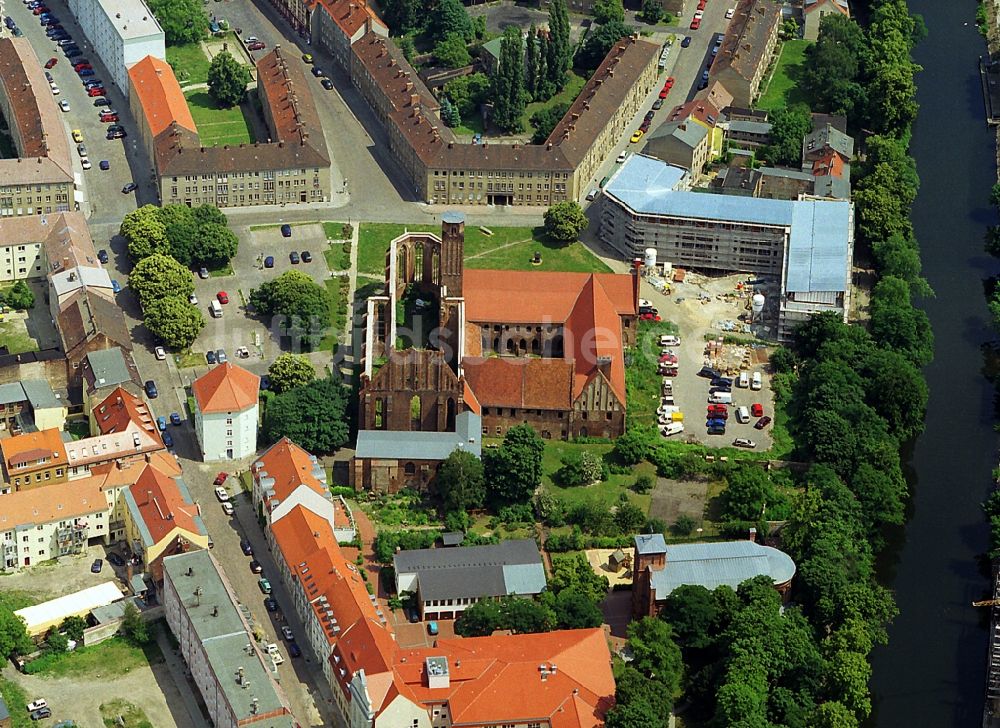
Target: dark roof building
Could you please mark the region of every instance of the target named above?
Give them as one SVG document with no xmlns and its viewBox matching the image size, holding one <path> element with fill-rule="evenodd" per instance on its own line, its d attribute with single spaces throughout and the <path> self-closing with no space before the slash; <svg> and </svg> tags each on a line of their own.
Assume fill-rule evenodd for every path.
<svg viewBox="0 0 1000 728">
<path fill-rule="evenodd" d="M 776 48 L 781 19 L 781 6 L 773 0 L 738 0 L 734 17 L 730 22 L 718 53 L 713 62 L 710 71 L 710 78 L 721 82 L 732 97 L 731 105 L 750 107 L 757 96 L 766 71 Z"/>
<path fill-rule="evenodd" d="M 410 591 L 419 594 L 422 615 L 427 619 L 444 618 L 446 613 L 456 614 L 482 598 L 512 595 L 533 596 L 542 592 L 546 585 L 545 573 L 536 542 L 530 539 L 503 541 L 494 545 L 413 550 L 398 552 L 394 558 L 397 592 Z"/>
</svg>

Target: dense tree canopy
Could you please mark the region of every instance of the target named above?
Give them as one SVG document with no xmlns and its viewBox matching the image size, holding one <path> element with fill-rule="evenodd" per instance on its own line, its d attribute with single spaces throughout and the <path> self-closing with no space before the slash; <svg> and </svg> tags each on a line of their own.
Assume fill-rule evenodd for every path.
<svg viewBox="0 0 1000 728">
<path fill-rule="evenodd" d="M 328 324 L 330 297 L 326 288 L 318 284 L 308 275 L 296 270 L 289 270 L 274 279 L 264 282 L 250 293 L 249 302 L 261 315 L 279 318 L 275 323 L 278 327 L 290 332 L 301 332 L 303 343 L 308 346 L 321 336 Z"/>
<path fill-rule="evenodd" d="M 508 505 L 528 502 L 541 480 L 542 472 L 541 466 L 544 449 L 544 443 L 537 433 L 529 424 L 512 426 L 507 432 L 500 447 L 484 450 L 484 462 L 488 491 L 487 499 L 501 505 Z"/>
<path fill-rule="evenodd" d="M 586 228 L 589 222 L 583 210 L 575 200 L 569 200 L 556 203 L 547 209 L 544 215 L 544 226 L 547 236 L 556 242 L 565 243 L 575 242 Z"/>
<path fill-rule="evenodd" d="M 519 28 L 510 25 L 504 32 L 501 44 L 498 68 L 493 76 L 490 94 L 493 104 L 492 123 L 506 133 L 520 131 L 522 127 L 522 115 L 529 99 L 525 84 L 524 67 L 524 51 L 522 38 Z"/>
<path fill-rule="evenodd" d="M 135 266 L 129 276 L 129 285 L 135 293 L 143 310 L 153 302 L 168 297 L 176 297 L 185 300 L 194 290 L 194 284 L 191 272 L 170 256 L 157 253 L 142 259 Z"/>
<path fill-rule="evenodd" d="M 434 46 L 434 55 L 438 63 L 447 68 L 460 68 L 469 65 L 472 59 L 467 47 L 465 38 L 459 33 L 454 32 L 447 35 Z"/>
<path fill-rule="evenodd" d="M 150 0 L 148 5 L 162 28 L 168 45 L 177 45 L 196 42 L 207 36 L 208 26 L 208 20 L 203 4 L 197 0 Z"/>
<path fill-rule="evenodd" d="M 798 166 L 802 157 L 802 143 L 804 138 L 812 129 L 812 122 L 809 108 L 804 105 L 796 105 L 791 107 L 779 109 L 771 114 L 771 143 L 761 150 L 770 163 L 791 166 Z"/>
<path fill-rule="evenodd" d="M 437 489 L 445 512 L 466 511 L 482 507 L 486 494 L 483 465 L 480 459 L 468 451 L 455 450 L 439 466 L 437 478 Z"/>
<path fill-rule="evenodd" d="M 589 71 L 595 70 L 613 46 L 622 38 L 632 33 L 632 28 L 620 21 L 612 21 L 596 28 L 592 28 L 586 39 L 577 52 L 575 60 L 576 65 Z"/>
<path fill-rule="evenodd" d="M 349 427 L 346 415 L 350 393 L 343 384 L 331 378 L 325 378 L 272 397 L 265 411 L 264 428 L 265 439 L 271 442 L 286 437 L 315 455 L 331 453 L 348 442 Z"/>
<path fill-rule="evenodd" d="M 281 353 L 268 368 L 271 390 L 280 393 L 308 384 L 316 378 L 316 372 L 314 366 L 308 357 L 289 353 Z"/>
<path fill-rule="evenodd" d="M 196 339 L 205 323 L 204 316 L 199 308 L 188 303 L 187 299 L 171 296 L 151 301 L 144 309 L 144 324 L 153 335 L 169 347 L 180 349 L 188 348 Z"/>
</svg>

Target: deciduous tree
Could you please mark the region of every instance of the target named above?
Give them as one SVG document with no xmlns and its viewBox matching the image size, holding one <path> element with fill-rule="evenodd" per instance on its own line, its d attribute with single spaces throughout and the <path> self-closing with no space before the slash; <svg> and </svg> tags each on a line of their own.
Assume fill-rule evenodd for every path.
<svg viewBox="0 0 1000 728">
<path fill-rule="evenodd" d="M 595 70 L 600 64 L 613 46 L 621 39 L 631 34 L 632 28 L 620 21 L 611 21 L 592 30 L 577 52 L 575 61 L 577 66 L 590 71 Z"/>
<path fill-rule="evenodd" d="M 542 472 L 541 467 L 544 442 L 530 425 L 524 424 L 510 427 L 501 446 L 484 451 L 484 462 L 488 491 L 488 498 L 495 503 L 508 505 L 528 502 L 541 480 Z"/>
<path fill-rule="evenodd" d="M 34 293 L 26 281 L 22 280 L 17 280 L 3 295 L 3 303 L 14 310 L 28 310 L 34 307 L 35 301 Z"/>
<path fill-rule="evenodd" d="M 460 68 L 470 64 L 472 59 L 467 47 L 465 38 L 458 33 L 454 32 L 447 35 L 434 46 L 433 53 L 439 64 L 447 68 Z"/>
<path fill-rule="evenodd" d="M 134 262 L 157 252 L 169 252 L 169 244 L 166 234 L 166 228 L 159 218 L 159 209 L 152 205 L 145 205 L 126 214 L 122 220 L 120 228 L 120 233 L 127 242 L 130 257 Z"/>
<path fill-rule="evenodd" d="M 614 22 L 618 22 L 623 23 L 625 18 L 624 8 L 621 0 L 596 0 L 593 4 L 591 10 L 595 20 L 599 24 L 604 24 Z"/>
<path fill-rule="evenodd" d="M 8 658 L 14 655 L 28 654 L 33 648 L 32 642 L 27 632 L 25 621 L 11 609 L 4 605 L 0 605 L 0 657 Z"/>
<path fill-rule="evenodd" d="M 208 19 L 202 3 L 197 0 L 150 0 L 149 6 L 164 32 L 167 44 L 172 45 L 177 45 L 196 42 L 207 36 L 208 24 Z"/>
<path fill-rule="evenodd" d="M 245 94 L 247 86 L 252 78 L 249 68 L 238 61 L 227 51 L 221 51 L 212 59 L 208 72 L 208 89 L 209 93 L 219 106 L 225 108 L 231 107 L 241 102 Z"/>
<path fill-rule="evenodd" d="M 172 296 L 151 301 L 144 309 L 144 324 L 152 334 L 169 347 L 181 349 L 186 349 L 195 341 L 205 323 L 201 310 L 178 297 Z"/>
<path fill-rule="evenodd" d="M 136 645 L 142 645 L 147 644 L 150 640 L 149 627 L 139 611 L 133 603 L 128 602 L 124 608 L 123 619 L 121 629 L 126 639 Z"/>
<path fill-rule="evenodd" d="M 135 293 L 143 310 L 155 301 L 170 297 L 185 299 L 194 291 L 193 277 L 190 271 L 170 256 L 162 254 L 153 254 L 139 261 L 132 270 L 129 276 L 129 285 Z"/>
<path fill-rule="evenodd" d="M 290 353 L 283 353 L 277 357 L 267 370 L 270 380 L 270 388 L 278 394 L 308 384 L 314 380 L 316 376 L 315 368 L 312 363 L 307 357 Z"/>
<path fill-rule="evenodd" d="M 553 240 L 564 244 L 576 241 L 581 233 L 588 225 L 589 221 L 579 204 L 573 199 L 556 203 L 547 209 L 544 215 L 544 225 L 547 236 Z"/>
<path fill-rule="evenodd" d="M 191 261 L 192 266 L 205 266 L 211 268 L 219 268 L 227 264 L 237 254 L 239 241 L 237 236 L 227 226 L 213 222 L 208 222 L 199 225 L 197 232 L 200 244 L 192 250 Z"/>
<path fill-rule="evenodd" d="M 444 93 L 458 109 L 463 118 L 468 118 L 477 113 L 489 94 L 490 86 L 490 79 L 480 72 L 454 79 L 445 84 Z"/>
<path fill-rule="evenodd" d="M 284 436 L 314 454 L 328 454 L 343 446 L 349 439 L 349 427 L 346 415 L 349 393 L 343 384 L 330 378 L 325 378 L 277 395 L 271 399 L 265 412 L 264 427 L 265 439 L 272 442 Z"/>
<path fill-rule="evenodd" d="M 559 101 L 542 108 L 534 112 L 528 120 L 534 129 L 532 136 L 532 143 L 536 144 L 540 144 L 544 143 L 558 123 L 566 113 L 569 107 L 569 102 Z"/>
<path fill-rule="evenodd" d="M 263 315 L 283 317 L 284 321 L 277 324 L 290 330 L 298 325 L 304 327 L 304 339 L 307 344 L 319 337 L 328 325 L 330 299 L 327 289 L 315 283 L 310 276 L 299 271 L 290 270 L 252 290 L 249 299 L 251 304 Z"/>
<path fill-rule="evenodd" d="M 770 163 L 796 166 L 800 163 L 802 154 L 802 143 L 804 138 L 812 129 L 812 123 L 809 108 L 801 104 L 773 111 L 771 119 L 771 143 L 764 148 L 763 152 Z"/>
<path fill-rule="evenodd" d="M 486 494 L 483 465 L 481 460 L 468 451 L 455 450 L 440 465 L 437 477 L 437 488 L 445 512 L 466 511 L 481 507 L 484 502 Z"/>
<path fill-rule="evenodd" d="M 460 0 L 439 0 L 436 10 L 433 14 L 428 28 L 432 37 L 438 40 L 443 40 L 452 34 L 456 34 L 466 41 L 471 41 L 474 35 L 472 22 L 465 7 Z"/>
</svg>

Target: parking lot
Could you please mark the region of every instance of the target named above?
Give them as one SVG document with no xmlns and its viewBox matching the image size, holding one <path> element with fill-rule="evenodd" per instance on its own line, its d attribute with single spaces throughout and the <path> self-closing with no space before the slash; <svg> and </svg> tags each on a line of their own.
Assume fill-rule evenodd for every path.
<svg viewBox="0 0 1000 728">
<path fill-rule="evenodd" d="M 766 357 L 766 349 L 753 350 L 754 363 L 747 371 L 761 371 L 761 389 L 740 388 L 734 380 L 732 388 L 732 404 L 728 406 L 729 417 L 724 435 L 709 435 L 705 426 L 710 384 L 710 379 L 697 376 L 702 367 L 717 364 L 706 352 L 707 338 L 716 339 L 724 334 L 713 324 L 736 319 L 742 310 L 745 299 L 717 297 L 733 289 L 741 275 L 709 279 L 689 273 L 684 283 L 672 284 L 671 294 L 665 295 L 644 281 L 641 295 L 653 303 L 662 319 L 677 323 L 682 344 L 671 348 L 678 356 L 677 375 L 672 377 L 675 403 L 684 414 L 685 429 L 680 439 L 718 447 L 731 446 L 735 438 L 746 438 L 756 443 L 756 450 L 767 450 L 773 445 L 769 426 L 759 431 L 753 427 L 759 418 L 753 416 L 747 424 L 738 423 L 735 416 L 737 407 L 744 406 L 749 410 L 753 403 L 761 403 L 764 415 L 774 417 L 770 378 L 766 366 L 757 360 Z"/>
</svg>

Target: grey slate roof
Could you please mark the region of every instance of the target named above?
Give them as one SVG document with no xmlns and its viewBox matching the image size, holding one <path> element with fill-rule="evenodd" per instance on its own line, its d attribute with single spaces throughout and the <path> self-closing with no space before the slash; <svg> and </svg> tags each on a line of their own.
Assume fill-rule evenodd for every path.
<svg viewBox="0 0 1000 728">
<path fill-rule="evenodd" d="M 442 534 L 442 542 L 444 546 L 458 546 L 464 541 L 465 535 L 462 531 L 458 531 L 456 532 L 450 532 Z"/>
<path fill-rule="evenodd" d="M 647 555 L 664 553 L 666 550 L 666 545 L 665 540 L 662 534 L 642 534 L 636 535 L 634 539 L 636 550 L 639 555 Z"/>
<path fill-rule="evenodd" d="M 708 131 L 703 125 L 693 121 L 664 122 L 649 138 L 647 145 L 664 138 L 671 137 L 692 149 L 696 147 L 704 139 Z"/>
<path fill-rule="evenodd" d="M 814 194 L 818 196 L 829 197 L 839 199 L 850 199 L 851 195 L 850 174 L 846 170 L 844 176 L 840 177 L 829 175 L 823 175 L 815 177 Z"/>
<path fill-rule="evenodd" d="M 24 380 L 0 385 L 0 405 L 28 401 L 34 409 L 41 409 L 55 407 L 59 407 L 61 403 L 55 396 L 50 386 L 46 381 L 38 380 Z"/>
<path fill-rule="evenodd" d="M 853 138 L 837 129 L 831 124 L 827 123 L 814 130 L 804 138 L 802 149 L 803 159 L 809 154 L 820 151 L 828 146 L 849 160 L 853 158 L 854 148 L 854 142 Z"/>
<path fill-rule="evenodd" d="M 794 561 L 782 551 L 747 540 L 729 542 L 674 544 L 666 548 L 666 566 L 661 570 L 654 570 L 651 574 L 651 585 L 655 593 L 655 600 L 662 600 L 681 585 L 700 585 L 710 590 L 721 585 L 727 585 L 734 588 L 744 581 L 760 575 L 770 576 L 777 585 L 791 580 L 797 570 Z"/>
<path fill-rule="evenodd" d="M 743 120 L 734 120 L 729 123 L 729 132 L 750 134 L 764 136 L 771 134 L 772 125 L 767 122 L 762 122 Z"/>
<path fill-rule="evenodd" d="M 383 430 L 362 430 L 358 432 L 355 457 L 362 458 L 412 460 L 445 460 L 452 451 L 461 448 L 481 458 L 481 416 L 472 412 L 463 412 L 455 418 L 456 432 L 389 431 Z"/>
<path fill-rule="evenodd" d="M 95 387 L 113 386 L 134 380 L 129 366 L 121 349 L 117 347 L 107 349 L 90 352 L 85 358 L 83 365 L 84 371 L 89 367 Z"/>
<path fill-rule="evenodd" d="M 422 600 L 493 597 L 512 594 L 533 595 L 542 592 L 546 585 L 544 569 L 536 543 L 530 539 L 504 541 L 494 545 L 402 551 L 394 556 L 395 574 L 416 573 Z"/>
</svg>

